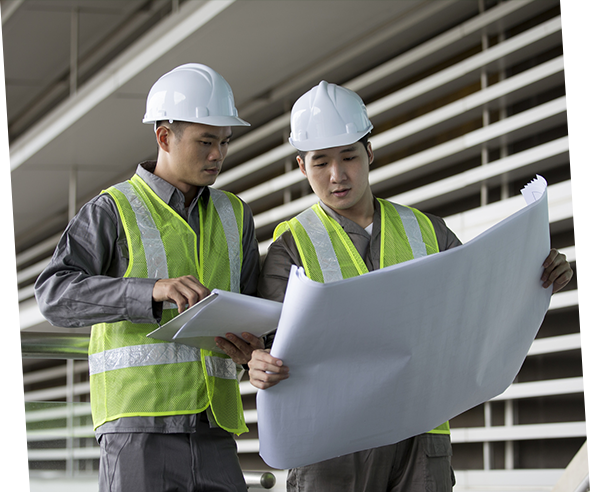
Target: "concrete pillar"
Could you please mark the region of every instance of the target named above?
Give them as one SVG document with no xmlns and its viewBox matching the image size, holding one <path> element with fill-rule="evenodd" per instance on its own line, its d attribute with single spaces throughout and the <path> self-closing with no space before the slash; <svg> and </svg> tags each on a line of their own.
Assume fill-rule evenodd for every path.
<svg viewBox="0 0 590 492">
<path fill-rule="evenodd" d="M 0 84 L 0 155 L 6 148 L 6 82 L 1 81 Z"/>
<path fill-rule="evenodd" d="M 73 166 L 70 170 L 69 184 L 68 207 L 68 220 L 71 220 L 77 212 L 77 176 L 78 170 L 76 166 Z"/>
<path fill-rule="evenodd" d="M 75 95 L 77 91 L 78 73 L 78 61 L 79 55 L 78 51 L 79 45 L 79 7 L 73 7 L 71 12 L 70 37 L 70 96 Z"/>
<path fill-rule="evenodd" d="M 507 470 L 514 470 L 514 443 L 511 441 L 505 441 L 505 449 L 504 468 Z M 505 409 L 504 426 L 507 427 L 514 425 L 514 411 L 513 404 L 512 400 L 506 400 L 505 405 Z"/>
<path fill-rule="evenodd" d="M 480 203 L 482 207 L 488 204 L 489 200 L 488 185 L 484 180 L 480 187 Z M 488 85 L 488 74 L 485 67 L 481 69 L 480 76 L 480 89 L 485 90 Z M 484 166 L 488 164 L 489 160 L 488 145 L 484 143 L 481 149 L 481 165 Z M 488 126 L 490 121 L 489 110 L 486 104 L 482 109 L 482 123 L 483 127 Z M 486 31 L 484 30 L 481 36 L 482 51 L 489 49 L 489 39 Z M 484 0 L 478 0 L 480 14 L 484 12 L 485 9 Z"/>
<path fill-rule="evenodd" d="M 483 466 L 484 470 L 491 470 L 493 465 L 492 446 L 491 442 L 483 442 Z M 484 402 L 484 426 L 487 428 L 492 426 L 492 411 L 490 402 Z"/>
<path fill-rule="evenodd" d="M 69 478 L 74 476 L 74 405 L 74 362 L 71 358 L 66 361 L 66 392 L 67 418 L 66 457 L 66 474 Z"/>
</svg>

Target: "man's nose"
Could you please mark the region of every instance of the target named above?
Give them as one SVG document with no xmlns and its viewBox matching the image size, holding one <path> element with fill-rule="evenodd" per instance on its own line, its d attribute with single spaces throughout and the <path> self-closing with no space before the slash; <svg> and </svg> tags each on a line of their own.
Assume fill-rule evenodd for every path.
<svg viewBox="0 0 590 492">
<path fill-rule="evenodd" d="M 331 165 L 331 180 L 334 182 L 340 182 L 346 179 L 346 174 L 344 168 L 339 163 L 335 163 Z"/>
<path fill-rule="evenodd" d="M 216 161 L 221 160 L 223 157 L 223 152 L 220 145 L 212 145 L 212 148 L 211 148 L 208 156 L 209 160 Z"/>
</svg>

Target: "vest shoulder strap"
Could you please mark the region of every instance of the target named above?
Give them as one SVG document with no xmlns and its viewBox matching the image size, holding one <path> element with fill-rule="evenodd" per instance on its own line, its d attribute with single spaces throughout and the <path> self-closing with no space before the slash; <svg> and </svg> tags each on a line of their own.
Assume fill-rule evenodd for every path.
<svg viewBox="0 0 590 492">
<path fill-rule="evenodd" d="M 224 231 L 228 249 L 228 253 L 230 265 L 230 275 L 231 291 L 236 292 L 240 292 L 240 280 L 242 249 L 243 207 L 242 202 L 234 195 L 230 193 L 212 188 L 209 188 L 210 194 L 210 198 L 219 216 Z"/>
</svg>

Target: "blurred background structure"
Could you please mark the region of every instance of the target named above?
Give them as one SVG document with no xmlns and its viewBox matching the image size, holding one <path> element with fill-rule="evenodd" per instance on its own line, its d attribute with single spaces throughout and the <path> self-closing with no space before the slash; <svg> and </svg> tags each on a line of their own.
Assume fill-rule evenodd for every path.
<svg viewBox="0 0 590 492">
<path fill-rule="evenodd" d="M 427 1 L 341 0 L 0 0 L 4 53 L 23 360 L 31 490 L 95 491 L 99 451 L 91 429 L 85 349 L 89 328 L 69 330 L 51 326 L 39 313 L 33 293 L 34 280 L 47 263 L 67 222 L 88 199 L 114 183 L 130 177 L 140 161 L 156 157 L 153 129 L 141 123 L 148 90 L 160 75 L 185 62 L 205 63 L 221 73 L 232 86 L 240 116 L 253 124 L 248 128 L 236 128 L 224 169 L 215 186 L 237 193 L 253 209 L 261 255 L 266 253 L 275 225 L 313 204 L 316 199 L 296 165 L 294 149 L 288 144 L 289 110 L 297 98 L 322 79 L 345 86 L 361 94 L 375 127 L 371 139 L 376 156 L 370 178 L 375 195 L 442 216 L 464 243 L 525 205 L 519 190 L 538 173 L 547 179 L 552 244 L 565 253 L 576 270 L 559 0 L 443 0 Z M 576 277 L 564 291 L 554 295 L 547 317 L 514 384 L 502 395 L 451 420 L 457 491 L 515 491 L 588 490 L 584 404 Z M 241 386 L 250 432 L 237 440 L 243 470 L 268 470 L 258 452 L 254 387 L 244 381 Z M 284 473 L 276 470 L 277 490 L 284 490 Z M 567 465 L 570 486 L 563 489 Z"/>
</svg>

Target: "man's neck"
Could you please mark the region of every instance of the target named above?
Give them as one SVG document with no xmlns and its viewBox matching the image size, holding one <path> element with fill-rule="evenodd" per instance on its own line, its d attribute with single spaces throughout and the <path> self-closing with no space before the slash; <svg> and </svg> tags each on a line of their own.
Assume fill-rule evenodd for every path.
<svg viewBox="0 0 590 492">
<path fill-rule="evenodd" d="M 375 211 L 374 200 L 372 193 L 364 201 L 353 208 L 340 210 L 335 210 L 325 204 L 324 205 L 335 213 L 354 222 L 364 229 L 372 223 Z"/>
<path fill-rule="evenodd" d="M 169 173 L 166 165 L 159 160 L 156 163 L 155 169 L 153 170 L 153 174 L 159 177 L 167 182 L 179 190 L 184 195 L 185 199 L 185 207 L 189 207 L 193 200 L 197 196 L 199 189 L 199 187 L 185 183 L 179 182 L 173 178 L 173 175 Z"/>
</svg>

